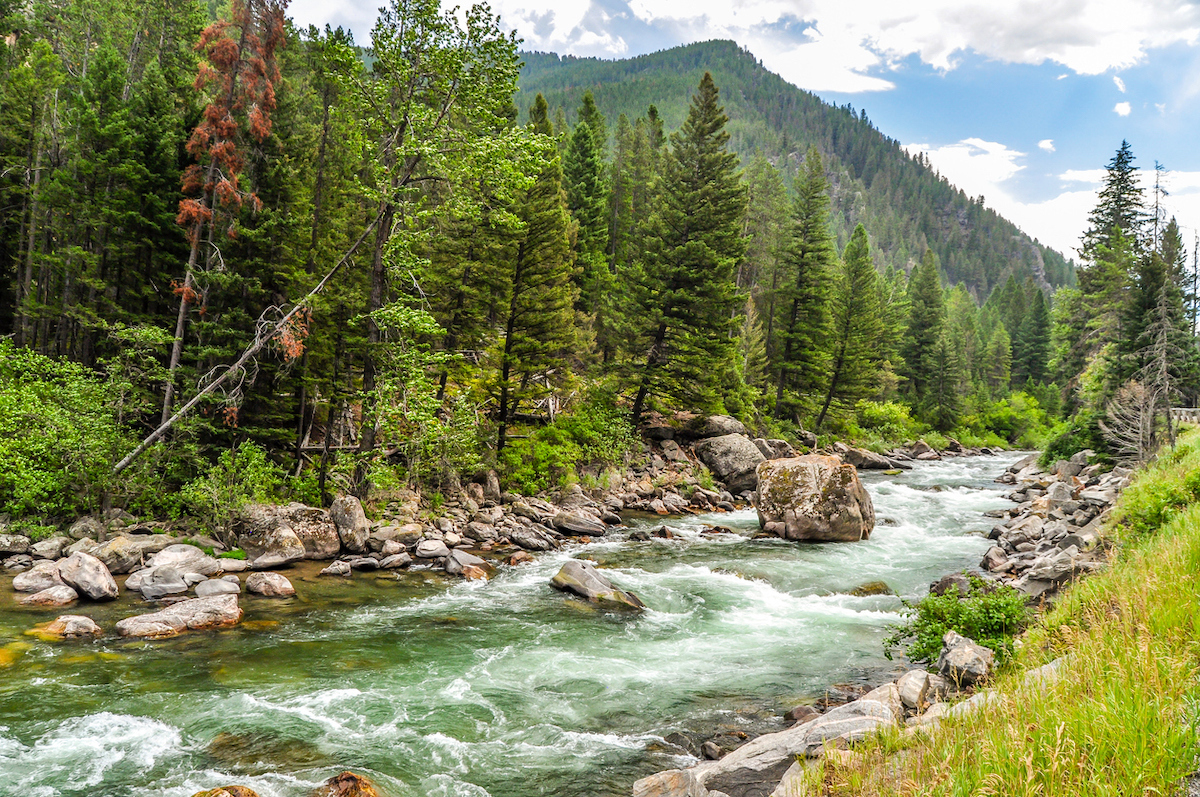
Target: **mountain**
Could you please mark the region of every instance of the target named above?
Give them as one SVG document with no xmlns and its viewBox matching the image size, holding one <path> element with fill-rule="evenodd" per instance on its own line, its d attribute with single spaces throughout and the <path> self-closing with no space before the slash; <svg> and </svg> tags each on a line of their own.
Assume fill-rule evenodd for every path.
<svg viewBox="0 0 1200 797">
<path fill-rule="evenodd" d="M 585 92 L 590 89 L 612 132 L 621 113 L 633 120 L 655 103 L 669 131 L 678 127 L 685 117 L 690 99 L 705 71 L 712 72 L 730 121 L 731 145 L 746 163 L 757 149 L 781 170 L 789 185 L 801 166 L 807 148 L 814 144 L 823 156 L 832 183 L 833 221 L 840 246 L 844 246 L 856 224 L 862 222 L 869 232 L 877 266 L 911 270 L 928 247 L 938 255 L 945 280 L 951 284 L 964 283 L 980 303 L 1012 273 L 1020 282 L 1030 277 L 1047 289 L 1074 282 L 1074 267 L 1059 253 L 1032 239 L 977 198 L 969 197 L 935 172 L 923 156 L 914 157 L 872 125 L 864 112 L 828 103 L 765 69 L 756 57 L 732 41 L 709 41 L 616 61 L 533 52 L 525 53 L 517 102 L 523 114 L 539 92 L 545 96 L 551 108 L 562 108 L 571 122 Z"/>
</svg>

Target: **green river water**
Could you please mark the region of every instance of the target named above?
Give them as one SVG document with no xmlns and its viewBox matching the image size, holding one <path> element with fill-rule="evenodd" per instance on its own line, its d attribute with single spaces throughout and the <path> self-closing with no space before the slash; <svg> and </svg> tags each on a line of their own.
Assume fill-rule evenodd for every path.
<svg viewBox="0 0 1200 797">
<path fill-rule="evenodd" d="M 989 544 L 979 533 L 993 524 L 982 512 L 1010 505 L 992 481 L 1019 454 L 921 463 L 901 476 L 866 475 L 880 521 L 869 542 L 815 545 L 749 538 L 758 529 L 754 511 L 669 520 L 681 539 L 629 542 L 624 529 L 599 542 L 544 555 L 535 564 L 502 568 L 492 582 L 466 582 L 427 572 L 356 573 L 352 580 L 316 577 L 320 562 L 285 570 L 299 594 L 291 600 L 242 596 L 245 621 L 234 629 L 149 642 L 107 636 L 95 642 L 44 642 L 24 632 L 65 612 L 17 608 L 8 577 L 0 578 L 0 795 L 27 797 L 188 797 L 202 789 L 237 782 L 267 797 L 303 797 L 332 774 L 347 768 L 368 774 L 389 797 L 623 796 L 645 774 L 695 761 L 662 739 L 674 731 L 695 734 L 783 729 L 780 713 L 840 682 L 876 683 L 898 671 L 880 650 L 901 598 L 845 594 L 865 582 L 883 580 L 901 596 L 916 598 L 940 575 L 976 563 Z M 638 593 L 649 609 L 641 615 L 607 613 L 553 591 L 547 583 L 566 557 L 595 559 L 618 585 Z M 74 607 L 110 630 L 117 619 L 153 609 L 124 594 L 118 602 Z M 733 534 L 699 535 L 711 523 L 732 527 Z M 630 520 L 630 529 L 663 521 Z"/>
</svg>

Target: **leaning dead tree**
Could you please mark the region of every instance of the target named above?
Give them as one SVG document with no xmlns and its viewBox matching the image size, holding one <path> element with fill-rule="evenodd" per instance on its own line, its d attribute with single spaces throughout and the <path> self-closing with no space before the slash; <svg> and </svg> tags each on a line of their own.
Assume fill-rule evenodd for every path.
<svg viewBox="0 0 1200 797">
<path fill-rule="evenodd" d="M 1143 333 L 1148 342 L 1140 353 L 1145 363 L 1132 380 L 1121 387 L 1106 405 L 1106 418 L 1098 423 L 1106 440 L 1119 459 L 1131 462 L 1143 462 L 1151 459 L 1162 445 L 1173 446 L 1175 442 L 1175 427 L 1171 409 L 1178 395 L 1172 364 L 1185 361 L 1187 353 L 1179 340 L 1180 335 L 1171 311 L 1172 305 L 1168 291 L 1164 288 L 1155 309 L 1154 320 Z"/>
<path fill-rule="evenodd" d="M 268 316 L 280 312 L 279 308 L 269 308 L 256 326 L 255 336 L 236 361 L 228 366 L 210 371 L 201 381 L 201 388 L 190 400 L 164 421 L 133 450 L 114 466 L 113 474 L 119 473 L 128 467 L 148 448 L 163 437 L 166 432 L 206 397 L 220 390 L 228 390 L 232 384 L 234 394 L 238 393 L 238 385 L 247 378 L 253 367 L 254 359 L 265 346 L 274 341 L 285 347 L 294 343 L 295 324 L 309 308 L 312 300 L 332 279 L 339 270 L 350 261 L 356 251 L 378 224 L 380 219 L 378 215 L 364 230 L 344 255 L 312 290 L 273 323 L 267 320 Z"/>
</svg>

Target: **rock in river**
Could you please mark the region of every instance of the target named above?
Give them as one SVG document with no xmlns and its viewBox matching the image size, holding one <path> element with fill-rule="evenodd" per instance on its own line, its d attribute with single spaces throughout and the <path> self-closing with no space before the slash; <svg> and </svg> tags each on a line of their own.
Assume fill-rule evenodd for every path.
<svg viewBox="0 0 1200 797">
<path fill-rule="evenodd" d="M 248 787 L 237 785 L 229 785 L 196 793 L 192 797 L 259 797 L 258 793 Z"/>
<path fill-rule="evenodd" d="M 875 515 L 871 498 L 859 479 L 855 467 L 833 456 L 807 455 L 800 457 L 767 461 L 758 466 L 759 485 L 757 507 L 760 525 L 767 531 L 789 540 L 832 541 L 855 541 L 868 539 L 875 523 Z"/>
<path fill-rule="evenodd" d="M 287 578 L 276 573 L 255 572 L 248 577 L 245 585 L 248 592 L 262 595 L 266 597 L 291 597 L 296 594 L 295 589 Z"/>
<path fill-rule="evenodd" d="M 325 510 L 296 503 L 286 505 L 252 504 L 241 509 L 234 526 L 241 547 L 254 556 L 251 568 L 260 569 L 278 566 L 301 558 L 316 559 L 333 559 L 341 549 L 342 542 L 338 527 Z"/>
<path fill-rule="evenodd" d="M 57 585 L 37 592 L 20 599 L 18 603 L 24 606 L 42 606 L 51 607 L 68 605 L 78 600 L 78 593 L 73 588 L 63 585 Z"/>
<path fill-rule="evenodd" d="M 607 527 L 600 521 L 588 515 L 578 511 L 563 511 L 558 513 L 553 517 L 552 524 L 554 528 L 565 534 L 571 535 L 604 536 L 607 532 Z"/>
<path fill-rule="evenodd" d="M 140 573 L 140 577 L 136 579 L 132 578 L 126 582 L 126 587 L 130 589 L 130 581 L 134 581 L 137 588 L 146 599 L 157 600 L 172 595 L 186 593 L 190 587 L 177 566 L 163 565 L 150 568 Z"/>
<path fill-rule="evenodd" d="M 343 547 L 353 553 L 367 553 L 368 539 L 371 529 L 359 499 L 353 496 L 345 495 L 336 499 L 330 507 L 329 514 L 336 527 Z"/>
<path fill-rule="evenodd" d="M 42 628 L 43 633 L 66 639 L 100 636 L 102 632 L 101 628 L 89 617 L 77 615 L 62 615 Z"/>
<path fill-rule="evenodd" d="M 318 789 L 313 793 L 312 797 L 380 797 L 378 792 L 371 780 L 363 776 L 347 771 L 343 772 L 329 779 Z"/>
<path fill-rule="evenodd" d="M 604 576 L 600 574 L 593 563 L 585 560 L 572 559 L 565 563 L 551 581 L 551 586 L 561 591 L 570 592 L 594 602 L 639 609 L 645 608 L 643 603 L 634 594 L 617 588 Z"/>
<path fill-rule="evenodd" d="M 54 587 L 64 585 L 63 581 L 59 574 L 57 561 L 39 561 L 29 570 L 15 576 L 12 583 L 13 589 L 19 592 L 28 592 L 35 593 Z"/>
<path fill-rule="evenodd" d="M 117 623 L 116 630 L 122 636 L 158 638 L 175 636 L 187 630 L 199 630 L 232 626 L 241 620 L 243 613 L 238 604 L 238 598 L 234 595 L 221 595 L 212 597 L 186 600 L 174 604 L 158 612 L 127 618 Z"/>
<path fill-rule="evenodd" d="M 94 556 L 79 551 L 58 563 L 59 574 L 63 582 L 72 587 L 78 592 L 94 600 L 110 600 L 118 597 L 118 587 L 111 574 L 102 562 Z"/>
</svg>

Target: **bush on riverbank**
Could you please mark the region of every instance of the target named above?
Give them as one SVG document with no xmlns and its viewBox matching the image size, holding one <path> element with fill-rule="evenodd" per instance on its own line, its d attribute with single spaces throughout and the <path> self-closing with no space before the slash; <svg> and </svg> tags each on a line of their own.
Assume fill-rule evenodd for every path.
<svg viewBox="0 0 1200 797">
<path fill-rule="evenodd" d="M 908 660 L 915 662 L 933 662 L 942 648 L 944 634 L 952 630 L 993 650 L 1001 663 L 1012 655 L 1014 638 L 1027 625 L 1029 614 L 1024 595 L 1011 587 L 999 585 L 971 575 L 969 579 L 971 591 L 965 596 L 960 596 L 956 589 L 941 595 L 930 594 L 914 604 L 905 602 L 907 621 L 896 627 L 894 632 L 884 643 L 886 656 L 891 659 L 894 649 L 904 644 Z"/>
<path fill-rule="evenodd" d="M 961 718 L 945 718 L 931 736 L 878 738 L 859 748 L 856 755 L 814 769 L 812 776 L 830 797 L 904 797 L 979 794 L 1016 795 L 1115 795 L 1180 793 L 1182 780 L 1195 771 L 1200 752 L 1195 706 L 1200 699 L 1200 669 L 1194 652 L 1200 647 L 1200 577 L 1200 506 L 1187 483 L 1200 468 L 1200 434 L 1192 432 L 1175 451 L 1144 471 L 1124 494 L 1113 514 L 1137 534 L 1125 534 L 1111 569 L 1074 585 L 1062 595 L 1057 606 L 1031 629 L 995 687 L 1000 699 Z M 1053 682 L 1023 679 L 1024 672 L 1064 656 Z M 1162 496 L 1192 496 L 1186 507 Z M 902 766 L 891 757 L 903 747 Z"/>
</svg>

